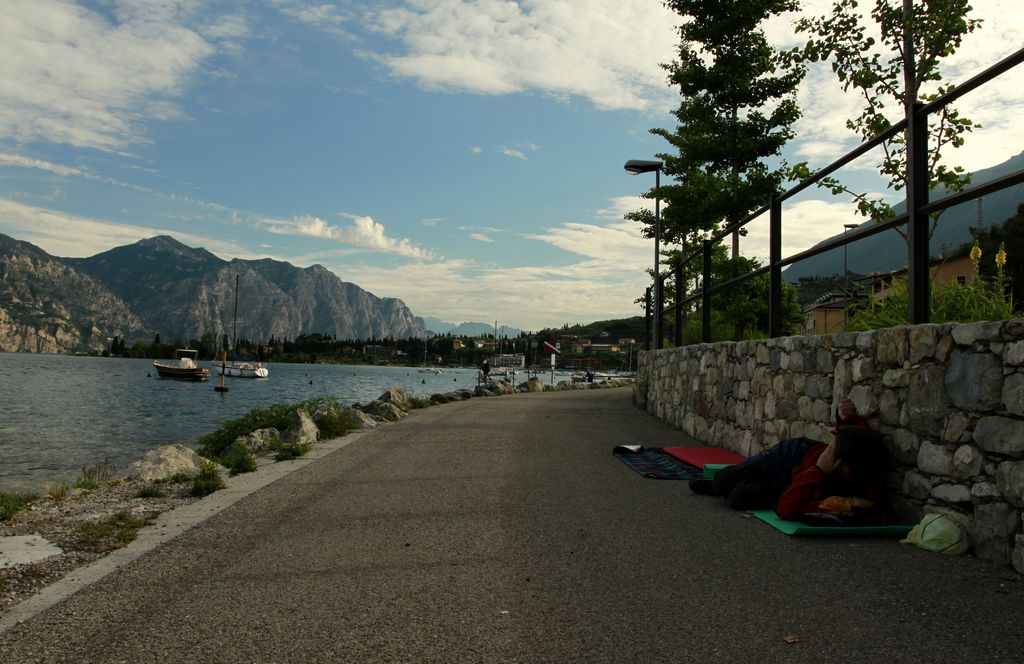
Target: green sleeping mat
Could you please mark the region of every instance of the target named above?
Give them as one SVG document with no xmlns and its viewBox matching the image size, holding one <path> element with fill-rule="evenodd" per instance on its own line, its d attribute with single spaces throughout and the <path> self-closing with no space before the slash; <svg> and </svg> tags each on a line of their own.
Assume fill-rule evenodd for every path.
<svg viewBox="0 0 1024 664">
<path fill-rule="evenodd" d="M 748 513 L 787 535 L 796 536 L 874 536 L 905 537 L 913 527 L 909 525 L 853 526 L 814 526 L 794 521 L 785 520 L 781 518 L 772 510 L 755 510 Z"/>
<path fill-rule="evenodd" d="M 722 469 L 727 467 L 733 464 L 725 464 L 717 463 L 719 464 L 710 463 L 703 465 L 703 474 L 704 478 L 714 478 L 717 473 Z"/>
</svg>

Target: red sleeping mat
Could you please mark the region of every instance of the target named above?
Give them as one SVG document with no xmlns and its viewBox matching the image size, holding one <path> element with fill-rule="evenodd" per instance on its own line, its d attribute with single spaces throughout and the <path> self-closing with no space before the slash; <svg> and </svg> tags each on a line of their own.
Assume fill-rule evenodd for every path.
<svg viewBox="0 0 1024 664">
<path fill-rule="evenodd" d="M 745 460 L 743 456 L 725 449 L 713 447 L 666 447 L 662 451 L 684 462 L 700 468 L 707 464 L 735 464 Z"/>
</svg>

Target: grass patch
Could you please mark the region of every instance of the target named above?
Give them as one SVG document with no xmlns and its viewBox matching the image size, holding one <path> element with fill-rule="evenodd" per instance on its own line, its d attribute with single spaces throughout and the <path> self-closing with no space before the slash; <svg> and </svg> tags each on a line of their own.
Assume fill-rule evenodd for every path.
<svg viewBox="0 0 1024 664">
<path fill-rule="evenodd" d="M 360 422 L 354 411 L 350 408 L 345 407 L 336 401 L 329 401 L 322 407 L 316 422 L 323 438 L 328 439 L 342 436 L 351 431 L 359 428 Z"/>
<path fill-rule="evenodd" d="M 49 498 L 56 502 L 59 502 L 65 499 L 71 488 L 69 481 L 65 477 L 51 485 L 46 485 L 46 493 Z"/>
<path fill-rule="evenodd" d="M 220 475 L 216 464 L 208 461 L 203 463 L 202 467 L 199 473 L 192 481 L 192 495 L 198 497 L 203 497 L 225 487 L 225 485 Z"/>
<path fill-rule="evenodd" d="M 136 495 L 137 498 L 162 498 L 164 495 L 163 491 L 159 484 L 154 483 L 150 483 L 140 489 Z"/>
<path fill-rule="evenodd" d="M 252 451 L 243 443 L 239 442 L 235 442 L 226 450 L 221 458 L 221 464 L 230 469 L 231 475 L 256 471 L 257 465 L 256 458 Z"/>
<path fill-rule="evenodd" d="M 432 403 L 430 400 L 417 397 L 413 396 L 410 396 L 409 399 L 410 404 L 413 409 L 420 409 L 428 407 L 432 405 Z"/>
<path fill-rule="evenodd" d="M 74 488 L 85 490 L 93 490 L 105 482 L 115 478 L 117 474 L 117 469 L 115 465 L 106 460 L 95 465 L 83 468 L 79 476 L 74 483 Z"/>
<path fill-rule="evenodd" d="M 75 545 L 79 550 L 102 553 L 122 548 L 135 539 L 139 529 L 155 521 L 156 513 L 151 513 L 141 516 L 134 516 L 126 512 L 122 511 L 114 514 L 104 520 L 79 524 L 75 529 L 76 541 Z"/>
<path fill-rule="evenodd" d="M 286 443 L 281 441 L 271 446 L 275 453 L 274 457 L 276 461 L 282 461 L 291 460 L 303 456 L 309 452 L 310 448 L 310 444 L 300 443 Z"/>
<path fill-rule="evenodd" d="M 28 493 L 12 493 L 0 492 L 0 521 L 5 521 L 10 518 L 17 512 L 28 508 L 37 497 L 36 495 Z"/>
</svg>

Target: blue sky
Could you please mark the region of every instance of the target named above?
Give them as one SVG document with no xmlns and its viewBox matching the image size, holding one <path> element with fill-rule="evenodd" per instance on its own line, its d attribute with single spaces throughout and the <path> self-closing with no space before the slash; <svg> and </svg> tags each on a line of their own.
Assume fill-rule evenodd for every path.
<svg viewBox="0 0 1024 664">
<path fill-rule="evenodd" d="M 304 267 L 317 262 L 377 295 L 402 298 L 416 314 L 452 321 L 492 321 L 527 329 L 635 315 L 654 248 L 622 214 L 643 204 L 637 196 L 654 183 L 651 176 L 629 177 L 621 168 L 627 158 L 650 158 L 667 147 L 647 129 L 673 126 L 669 112 L 678 102 L 658 65 L 673 58 L 676 18 L 657 0 L 428 0 L 364 2 L 272 2 L 4 0 L 0 5 L 0 232 L 34 243 L 55 256 L 86 256 L 161 233 L 229 259 L 270 257 Z M 804 114 L 786 157 L 821 167 L 857 143 L 843 123 L 859 106 L 822 67 L 811 71 L 799 95 Z M 994 89 L 959 104 L 966 115 L 986 125 L 954 159 L 969 169 L 988 167 L 1024 150 L 1024 71 L 1013 71 Z M 976 15 L 987 20 L 944 71 L 958 82 L 1024 46 L 1024 11 L 1019 0 L 978 0 Z M 797 252 L 841 230 L 850 217 L 851 202 L 810 191 L 786 209 L 784 252 Z M 876 158 L 864 158 L 844 176 L 858 187 L 875 192 L 885 186 L 871 175 Z M 761 225 L 741 245 L 746 255 L 765 256 L 768 238 Z M 778 45 L 796 45 L 788 17 L 767 27 Z M 804 11 L 822 14 L 829 2 L 810 0 Z"/>
</svg>

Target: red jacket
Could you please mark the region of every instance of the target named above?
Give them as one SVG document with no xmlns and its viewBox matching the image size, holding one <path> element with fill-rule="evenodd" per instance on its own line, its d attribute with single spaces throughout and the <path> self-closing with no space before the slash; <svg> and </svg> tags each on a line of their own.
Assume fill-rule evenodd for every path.
<svg viewBox="0 0 1024 664">
<path fill-rule="evenodd" d="M 819 458 L 828 446 L 826 443 L 816 443 L 808 449 L 799 465 L 793 469 L 791 482 L 778 501 L 775 512 L 783 519 L 796 520 L 803 514 L 821 512 L 820 503 L 827 498 L 837 495 L 854 497 L 855 490 L 851 486 L 824 472 L 816 465 Z M 837 429 L 849 426 L 866 427 L 868 422 L 860 417 L 838 422 Z M 863 495 L 856 496 L 874 501 L 878 499 L 878 495 Z"/>
</svg>

